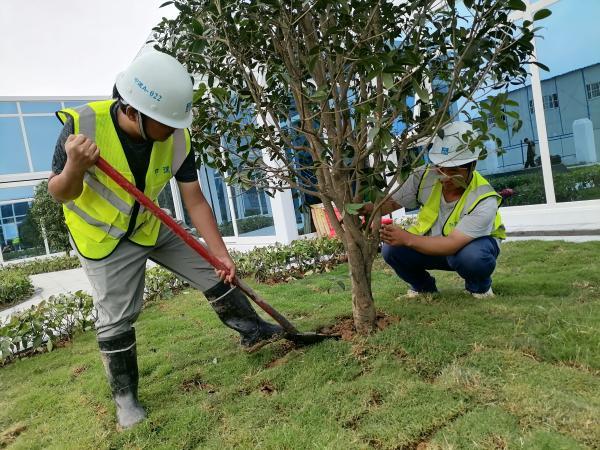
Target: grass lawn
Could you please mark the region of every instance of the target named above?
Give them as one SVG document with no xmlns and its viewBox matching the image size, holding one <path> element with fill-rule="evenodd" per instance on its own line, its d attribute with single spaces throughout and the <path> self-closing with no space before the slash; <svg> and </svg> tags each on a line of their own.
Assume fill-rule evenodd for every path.
<svg viewBox="0 0 600 450">
<path fill-rule="evenodd" d="M 453 274 L 437 272 L 439 296 L 414 300 L 398 298 L 407 289 L 380 259 L 375 265 L 373 289 L 379 310 L 400 319 L 379 333 L 350 341 L 330 341 L 309 348 L 291 349 L 284 342 L 273 344 L 250 356 L 239 350 L 234 333 L 224 327 L 195 290 L 147 306 L 137 324 L 141 400 L 147 407 L 150 418 L 131 431 L 116 432 L 113 406 L 92 332 L 75 336 L 73 342 L 55 352 L 17 361 L 0 370 L 0 447 L 24 449 L 200 448 L 333 449 L 376 448 L 436 449 L 559 449 L 600 448 L 600 242 L 581 244 L 557 242 L 520 242 L 504 244 L 494 284 L 497 297 L 481 301 L 464 294 L 460 280 Z M 257 287 L 259 292 L 304 331 L 326 326 L 351 312 L 346 264 L 328 274 L 311 276 L 289 284 Z"/>
</svg>

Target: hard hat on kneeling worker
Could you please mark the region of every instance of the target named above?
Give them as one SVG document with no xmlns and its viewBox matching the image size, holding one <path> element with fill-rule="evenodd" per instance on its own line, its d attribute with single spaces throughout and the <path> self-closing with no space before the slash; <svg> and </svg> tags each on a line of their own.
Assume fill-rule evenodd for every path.
<svg viewBox="0 0 600 450">
<path fill-rule="evenodd" d="M 476 137 L 475 133 L 471 125 L 465 122 L 456 121 L 446 125 L 442 128 L 443 139 L 439 135 L 434 138 L 428 154 L 429 159 L 433 165 L 440 167 L 456 167 L 464 165 L 477 160 L 481 152 L 481 148 L 470 149 L 467 143 Z"/>
<path fill-rule="evenodd" d="M 155 50 L 148 50 L 139 56 L 122 72 L 117 76 L 116 87 L 122 99 L 128 104 L 145 115 L 167 126 L 178 129 L 190 127 L 192 120 L 193 82 L 184 66 L 172 56 Z"/>
</svg>

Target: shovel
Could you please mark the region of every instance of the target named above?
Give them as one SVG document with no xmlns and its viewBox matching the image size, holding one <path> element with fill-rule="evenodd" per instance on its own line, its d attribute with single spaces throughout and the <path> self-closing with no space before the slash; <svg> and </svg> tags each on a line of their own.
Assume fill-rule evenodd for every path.
<svg viewBox="0 0 600 450">
<path fill-rule="evenodd" d="M 161 209 L 151 200 L 118 172 L 100 156 L 95 165 L 104 172 L 131 195 L 177 235 L 189 246 L 216 269 L 228 271 L 224 265 L 217 259 L 187 231 Z M 250 287 L 236 276 L 232 282 L 282 327 L 285 333 L 283 337 L 299 345 L 308 345 L 320 342 L 328 338 L 339 339 L 339 336 L 312 332 L 299 332 L 297 328 L 282 315 L 264 300 Z"/>
</svg>

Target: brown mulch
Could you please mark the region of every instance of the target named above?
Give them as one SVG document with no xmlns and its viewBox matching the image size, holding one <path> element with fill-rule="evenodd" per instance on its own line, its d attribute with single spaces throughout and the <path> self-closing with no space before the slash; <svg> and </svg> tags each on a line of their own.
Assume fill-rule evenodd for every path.
<svg viewBox="0 0 600 450">
<path fill-rule="evenodd" d="M 318 333 L 340 335 L 342 340 L 350 341 L 357 335 L 353 317 L 342 317 L 335 324 L 324 327 L 317 331 Z M 379 311 L 376 316 L 376 323 L 377 331 L 383 330 L 389 326 L 398 323 L 401 319 L 400 317 L 387 314 Z"/>
</svg>

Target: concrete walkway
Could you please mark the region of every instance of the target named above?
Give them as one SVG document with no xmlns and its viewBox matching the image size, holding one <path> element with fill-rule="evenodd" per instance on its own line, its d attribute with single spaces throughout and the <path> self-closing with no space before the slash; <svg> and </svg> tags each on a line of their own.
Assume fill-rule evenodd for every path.
<svg viewBox="0 0 600 450">
<path fill-rule="evenodd" d="M 33 296 L 28 300 L 13 307 L 0 311 L 0 322 L 4 321 L 8 317 L 14 313 L 21 311 L 39 303 L 53 295 L 81 290 L 91 294 L 91 287 L 82 268 L 78 268 L 62 271 L 31 275 L 30 278 L 35 290 Z"/>
</svg>

